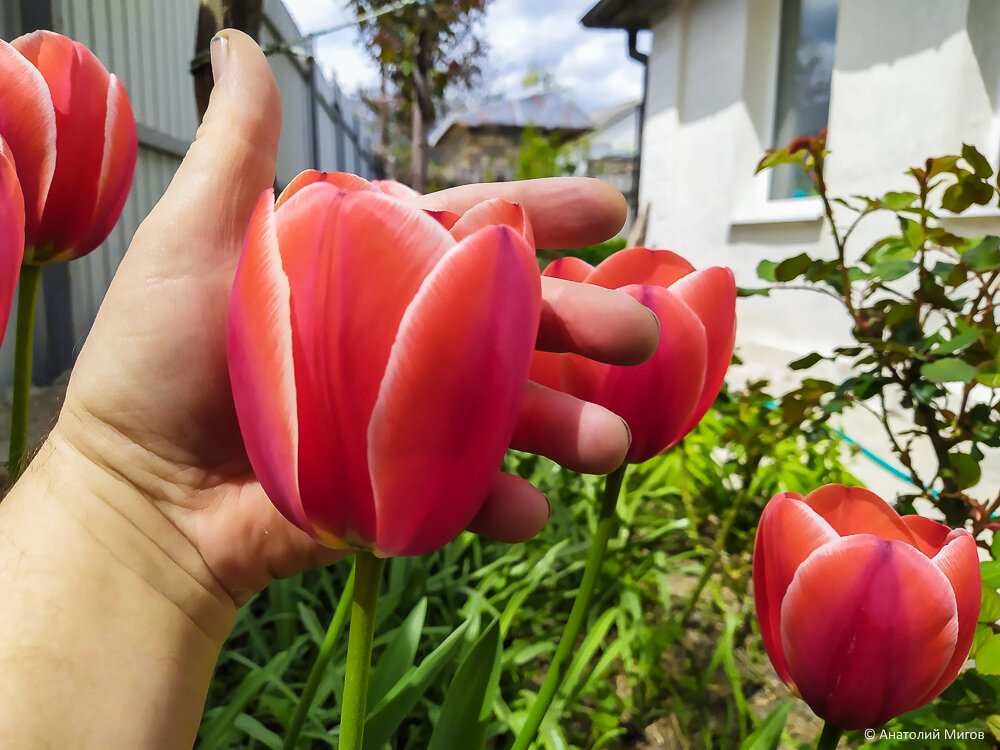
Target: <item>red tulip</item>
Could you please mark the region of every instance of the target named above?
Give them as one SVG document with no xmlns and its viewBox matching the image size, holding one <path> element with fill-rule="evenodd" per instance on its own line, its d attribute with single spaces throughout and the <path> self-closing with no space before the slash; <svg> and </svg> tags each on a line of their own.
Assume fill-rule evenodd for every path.
<svg viewBox="0 0 1000 750">
<path fill-rule="evenodd" d="M 0 134 L 8 143 L 14 156 L 25 201 L 25 263 L 39 264 L 69 260 L 89 253 L 107 237 L 122 211 L 132 181 L 137 155 L 136 125 L 124 87 L 85 46 L 53 32 L 39 31 L 20 37 L 9 44 L 0 40 Z"/>
<path fill-rule="evenodd" d="M 0 340 L 2 340 L 11 308 L 23 255 L 25 214 L 23 198 L 11 152 L 4 141 L 0 137 Z"/>
<path fill-rule="evenodd" d="M 931 701 L 955 679 L 970 650 L 981 602 L 981 579 L 976 545 L 971 535 L 920 516 L 900 516 L 886 503 L 867 489 L 828 484 L 803 498 L 795 493 L 777 494 L 764 509 L 756 535 L 753 564 L 754 596 L 764 645 L 778 675 L 807 702 L 816 714 L 843 730 L 874 727 Z"/>
<path fill-rule="evenodd" d="M 436 549 L 454 538 L 478 512 L 509 445 L 526 380 L 540 313 L 540 281 L 533 248 L 524 237 L 520 207 L 487 205 L 464 216 L 452 235 L 430 216 L 359 182 L 347 193 L 317 172 L 292 183 L 274 206 L 269 190 L 254 210 L 227 317 L 229 366 L 236 406 L 249 458 L 266 493 L 288 519 L 329 546 L 372 550 L 380 555 L 417 555 Z M 517 219 L 509 222 L 492 220 L 500 213 Z"/>
<path fill-rule="evenodd" d="M 661 326 L 659 345 L 650 361 L 634 367 L 607 365 L 573 354 L 535 353 L 530 377 L 537 382 L 606 407 L 624 419 L 632 432 L 632 442 L 626 460 L 633 463 L 643 462 L 677 443 L 704 415 L 718 393 L 734 350 L 736 284 L 729 268 L 714 267 L 698 271 L 685 260 L 671 251 L 632 247 L 613 254 L 595 268 L 575 257 L 560 258 L 548 266 L 543 275 L 603 286 L 625 292 L 656 312 Z"/>
</svg>

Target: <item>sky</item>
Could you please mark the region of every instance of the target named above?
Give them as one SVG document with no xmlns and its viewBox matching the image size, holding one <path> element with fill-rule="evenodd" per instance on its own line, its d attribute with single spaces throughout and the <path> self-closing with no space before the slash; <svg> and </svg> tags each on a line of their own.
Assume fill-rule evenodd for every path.
<svg viewBox="0 0 1000 750">
<path fill-rule="evenodd" d="M 487 9 L 484 36 L 489 48 L 483 83 L 472 95 L 477 98 L 490 94 L 516 95 L 526 74 L 533 70 L 552 74 L 556 87 L 567 93 L 584 111 L 590 113 L 641 97 L 642 67 L 627 56 L 627 34 L 621 30 L 586 30 L 578 21 L 597 0 L 492 0 Z M 352 93 L 359 89 L 377 84 L 377 71 L 360 46 L 356 29 L 349 28 L 317 39 L 317 56 L 324 69 L 332 72 L 345 93 Z M 344 8 L 344 0 L 284 0 L 303 33 L 308 33 L 349 21 L 351 16 Z M 648 50 L 649 38 L 641 33 L 638 48 Z"/>
</svg>

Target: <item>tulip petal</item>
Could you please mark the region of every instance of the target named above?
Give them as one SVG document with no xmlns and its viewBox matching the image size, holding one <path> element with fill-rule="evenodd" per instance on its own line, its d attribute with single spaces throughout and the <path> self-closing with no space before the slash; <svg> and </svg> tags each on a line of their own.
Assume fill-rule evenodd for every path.
<svg viewBox="0 0 1000 750">
<path fill-rule="evenodd" d="M 529 376 L 530 380 L 554 390 L 562 390 L 561 383 L 561 373 L 563 354 L 543 351 L 535 351 L 531 360 Z"/>
<path fill-rule="evenodd" d="M 946 544 L 931 561 L 946 577 L 954 590 L 957 607 L 959 628 L 954 653 L 937 683 L 923 696 L 906 710 L 911 710 L 932 700 L 944 690 L 955 678 L 969 655 L 982 602 L 982 579 L 977 546 L 971 534 L 961 528 L 949 532 Z"/>
<path fill-rule="evenodd" d="M 534 239 L 530 223 L 523 206 L 497 198 L 481 202 L 464 213 L 450 229 L 452 235 L 458 242 L 469 236 L 482 227 L 494 225 L 506 225 L 522 235 L 531 247 L 534 247 Z"/>
<path fill-rule="evenodd" d="M 947 577 L 920 552 L 907 543 L 882 539 L 869 534 L 855 534 L 821 546 L 799 567 L 780 607 L 782 647 L 794 682 L 804 700 L 821 717 L 841 728 L 853 729 L 878 726 L 909 709 L 939 680 L 955 649 L 958 627 L 955 597 Z"/>
<path fill-rule="evenodd" d="M 91 251 L 107 238 L 121 214 L 132 184 L 137 158 L 137 131 L 134 115 L 124 85 L 116 76 L 111 75 L 108 92 L 107 113 L 102 164 L 93 216 L 89 230 L 76 249 L 76 256 Z"/>
<path fill-rule="evenodd" d="M 401 319 L 423 281 L 454 242 L 450 234 L 425 213 L 374 191 L 347 192 L 323 182 L 301 188 L 276 212 L 278 241 L 284 269 L 290 281 L 293 340 L 300 435 L 299 485 L 306 514 L 323 538 L 335 537 L 360 547 L 370 546 L 375 540 L 376 518 L 368 466 L 367 428 Z M 343 501 L 331 502 L 330 497 L 343 497 Z"/>
<path fill-rule="evenodd" d="M 0 137 L 0 341 L 6 328 L 18 279 L 24 248 L 25 206 L 12 156 L 5 142 Z"/>
<path fill-rule="evenodd" d="M 275 209 L 279 208 L 295 194 L 307 186 L 316 183 L 324 183 L 329 184 L 349 192 L 377 192 L 377 188 L 368 181 L 354 174 L 339 172 L 323 172 L 311 169 L 298 173 L 281 193 L 276 202 Z"/>
<path fill-rule="evenodd" d="M 781 644 L 780 618 L 782 602 L 798 567 L 816 550 L 840 537 L 827 522 L 803 502 L 800 494 L 788 492 L 776 495 L 766 506 L 761 516 L 754 543 L 753 569 L 754 599 L 764 646 L 777 673 L 784 682 L 791 684 L 792 680 Z"/>
<path fill-rule="evenodd" d="M 39 262 L 75 250 L 88 233 L 99 189 L 104 148 L 110 75 L 94 54 L 83 45 L 53 32 L 36 31 L 14 40 L 11 45 L 40 71 L 49 89 L 55 114 L 57 162 L 41 218 L 39 232 L 34 238 L 32 261 Z"/>
<path fill-rule="evenodd" d="M 449 211 L 441 210 L 435 210 L 425 209 L 425 212 L 440 223 L 445 229 L 450 230 L 457 222 L 461 217 L 460 215 Z"/>
<path fill-rule="evenodd" d="M 368 436 L 371 477 L 376 493 L 379 553 L 395 555 L 418 555 L 437 548 L 454 538 L 478 512 L 495 477 L 514 429 L 540 315 L 540 281 L 532 248 L 512 228 L 503 226 L 482 228 L 448 253 L 424 282 L 402 320 L 371 420 Z"/>
<path fill-rule="evenodd" d="M 906 515 L 899 518 L 913 536 L 914 542 L 918 549 L 931 559 L 939 553 L 947 542 L 952 532 L 951 528 L 929 518 L 918 515 Z"/>
<path fill-rule="evenodd" d="M 679 255 L 667 250 L 654 250 L 643 247 L 632 247 L 616 252 L 600 263 L 586 280 L 586 282 L 613 289 L 632 284 L 642 284 L 666 287 L 695 270 L 691 264 Z"/>
<path fill-rule="evenodd" d="M 574 354 L 564 354 L 561 375 L 566 391 L 579 398 L 600 404 L 624 419 L 631 429 L 633 439 L 627 458 L 631 464 L 645 461 L 673 445 L 685 434 L 681 431 L 702 394 L 707 356 L 704 326 L 691 308 L 666 289 L 656 286 L 636 285 L 619 288 L 651 309 L 657 316 L 661 325 L 660 340 L 656 351 L 650 360 L 637 366 L 616 366 L 592 361 Z"/>
<path fill-rule="evenodd" d="M 735 311 L 736 287 L 733 272 L 729 268 L 713 267 L 693 272 L 677 280 L 670 288 L 670 292 L 678 296 L 698 315 L 705 327 L 708 355 L 705 380 L 701 397 L 687 423 L 681 430 L 685 434 L 694 428 L 708 410 L 717 396 L 732 358 L 735 343 L 736 323 Z"/>
<path fill-rule="evenodd" d="M 0 40 L 0 102 L 0 132 L 12 151 L 20 155 L 20 171 L 18 175 L 25 202 L 25 225 L 28 243 L 33 244 L 56 164 L 56 119 L 48 87 L 40 72 L 11 45 Z"/>
<path fill-rule="evenodd" d="M 824 518 L 842 537 L 854 534 L 872 534 L 888 540 L 904 541 L 914 547 L 918 546 L 914 535 L 893 508 L 874 493 L 862 487 L 847 487 L 837 484 L 828 484 L 814 491 L 805 497 L 805 502 Z"/>
<path fill-rule="evenodd" d="M 565 256 L 555 260 L 547 266 L 542 275 L 548 277 L 558 278 L 570 281 L 583 282 L 593 272 L 594 267 L 581 259 L 574 256 Z"/>
<path fill-rule="evenodd" d="M 293 523 L 308 532 L 313 533 L 311 524 L 304 514 L 298 488 L 297 470 L 299 442 L 290 314 L 290 292 L 287 278 L 281 267 L 273 210 L 273 190 L 267 190 L 260 197 L 252 215 L 242 256 L 237 271 L 227 317 L 227 356 L 236 408 L 247 452 L 259 481 L 272 503 Z"/>
</svg>

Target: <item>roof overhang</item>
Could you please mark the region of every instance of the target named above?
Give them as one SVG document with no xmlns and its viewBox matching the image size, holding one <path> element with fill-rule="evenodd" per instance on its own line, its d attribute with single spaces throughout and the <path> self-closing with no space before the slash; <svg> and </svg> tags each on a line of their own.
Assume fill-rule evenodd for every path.
<svg viewBox="0 0 1000 750">
<path fill-rule="evenodd" d="M 621 29 L 629 29 L 646 30 L 650 29 L 652 21 L 666 10 L 669 0 L 600 0 L 585 14 L 581 21 L 584 26 L 590 28 Z"/>
</svg>

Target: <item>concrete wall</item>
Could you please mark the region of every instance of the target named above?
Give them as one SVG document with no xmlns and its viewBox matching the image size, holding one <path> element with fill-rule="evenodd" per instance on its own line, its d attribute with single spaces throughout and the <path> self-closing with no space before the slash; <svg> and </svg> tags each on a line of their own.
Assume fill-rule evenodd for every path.
<svg viewBox="0 0 1000 750">
<path fill-rule="evenodd" d="M 772 142 L 781 0 L 684 0 L 671 4 L 665 14 L 654 22 L 639 203 L 651 205 L 647 245 L 675 249 L 699 265 L 720 264 L 733 267 L 739 286 L 759 286 L 754 270 L 761 259 L 778 259 L 804 251 L 813 256 L 832 257 L 833 245 L 822 223 L 817 199 L 768 200 L 768 174 L 753 177 L 754 166 Z M 998 94 L 1000 90 L 1000 51 L 994 41 L 1000 28 L 1000 3 L 983 0 L 841 0 L 830 108 L 828 181 L 832 194 L 877 193 L 890 189 L 909 189 L 902 172 L 929 156 L 958 152 L 963 142 L 975 144 L 996 166 L 1000 153 Z M 738 346 L 746 365 L 733 371 L 731 380 L 768 376 L 780 388 L 798 378 L 783 365 L 811 350 L 829 351 L 848 340 L 852 323 L 832 299 L 809 292 L 776 292 L 769 298 L 740 299 Z M 1000 233 L 1000 214 L 994 209 L 954 221 L 956 231 L 972 234 Z M 889 449 L 878 442 L 879 428 L 858 416 L 848 427 L 887 457 Z M 856 247 L 863 252 L 871 239 L 892 229 L 888 215 L 861 226 Z M 834 368 L 826 374 L 843 378 L 845 371 Z"/>
</svg>

